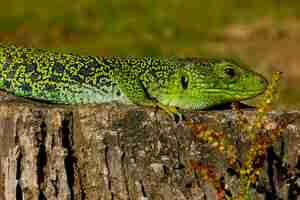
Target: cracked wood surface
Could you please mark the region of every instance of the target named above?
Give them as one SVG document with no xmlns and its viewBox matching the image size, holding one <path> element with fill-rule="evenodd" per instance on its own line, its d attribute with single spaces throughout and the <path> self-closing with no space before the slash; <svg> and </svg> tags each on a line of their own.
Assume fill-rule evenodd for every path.
<svg viewBox="0 0 300 200">
<path fill-rule="evenodd" d="M 176 199 L 180 200 L 217 199 L 217 195 L 213 185 L 197 176 L 191 162 L 196 160 L 215 166 L 217 176 L 225 178 L 226 188 L 232 195 L 236 194 L 240 186 L 237 177 L 228 175 L 228 166 L 225 159 L 206 143 L 199 141 L 193 136 L 189 127 L 183 123 L 175 124 L 164 114 L 153 109 L 131 106 L 120 106 L 115 104 L 95 106 L 70 107 L 58 106 L 35 103 L 9 101 L 0 103 L 0 199 L 8 200 L 13 199 L 96 199 L 107 200 Z M 280 119 L 292 119 L 283 134 L 274 144 L 274 154 L 284 150 L 284 162 L 289 165 L 288 169 L 296 182 L 293 186 L 296 192 L 286 180 L 280 180 L 279 172 L 274 168 L 277 183 L 275 187 L 275 193 L 284 199 L 291 197 L 299 198 L 297 181 L 300 182 L 300 136 L 299 132 L 300 124 L 300 112 L 274 112 L 269 115 L 269 120 L 275 124 Z M 219 111 L 187 113 L 184 115 L 195 123 L 204 123 L 213 128 L 224 131 L 229 138 L 236 142 L 240 136 L 234 135 L 234 116 L 231 111 Z M 270 164 L 265 161 L 266 180 L 265 185 L 256 195 L 255 199 L 265 199 L 269 192 L 274 192 L 274 187 L 268 179 Z M 250 120 L 255 115 L 254 111 L 247 111 L 246 115 Z M 246 146 L 239 146 L 241 155 L 248 150 Z"/>
</svg>

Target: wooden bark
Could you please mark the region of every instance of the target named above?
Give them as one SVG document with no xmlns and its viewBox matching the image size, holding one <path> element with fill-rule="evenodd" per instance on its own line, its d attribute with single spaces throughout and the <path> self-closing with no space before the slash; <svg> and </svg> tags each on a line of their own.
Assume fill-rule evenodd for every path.
<svg viewBox="0 0 300 200">
<path fill-rule="evenodd" d="M 176 124 L 163 113 L 153 109 L 134 106 L 123 106 L 114 104 L 94 106 L 58 106 L 27 102 L 3 101 L 0 105 L 0 199 L 6 200 L 19 199 L 63 199 L 140 200 L 182 200 L 217 199 L 217 191 L 211 182 L 201 179 L 192 165 L 192 161 L 200 161 L 210 166 L 215 166 L 216 177 L 224 178 L 226 189 L 233 195 L 237 195 L 241 184 L 238 177 L 228 175 L 228 165 L 225 158 L 210 145 L 195 138 L 191 132 L 191 127 L 183 123 Z M 275 190 L 277 196 L 283 199 L 299 199 L 300 177 L 300 112 L 275 112 L 267 115 L 271 125 L 285 120 L 288 124 L 281 137 L 273 141 L 274 153 L 280 155 L 291 177 L 283 179 L 276 167 L 266 159 L 264 164 L 265 184 L 260 191 L 254 192 L 255 199 L 266 199 L 274 190 L 268 178 L 272 170 L 276 179 Z M 240 137 L 234 127 L 235 117 L 231 110 L 205 112 L 185 113 L 186 118 L 193 124 L 207 124 L 209 128 L 223 131 L 237 146 Z M 240 157 L 248 151 L 248 146 L 238 146 Z M 246 111 L 246 115 L 249 120 L 253 119 L 255 111 Z"/>
</svg>

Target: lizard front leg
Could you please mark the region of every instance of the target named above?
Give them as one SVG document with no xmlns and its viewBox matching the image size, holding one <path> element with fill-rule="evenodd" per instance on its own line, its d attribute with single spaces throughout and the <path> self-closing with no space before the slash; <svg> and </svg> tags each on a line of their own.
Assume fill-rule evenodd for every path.
<svg viewBox="0 0 300 200">
<path fill-rule="evenodd" d="M 182 114 L 178 111 L 176 107 L 164 105 L 157 100 L 156 98 L 151 96 L 148 91 L 143 82 L 138 79 L 133 79 L 135 80 L 119 81 L 118 82 L 119 86 L 124 93 L 127 97 L 129 99 L 135 104 L 145 106 L 153 107 L 157 107 L 164 111 L 170 116 L 172 120 L 178 122 L 182 120 Z M 124 80 L 126 79 L 121 79 Z"/>
</svg>

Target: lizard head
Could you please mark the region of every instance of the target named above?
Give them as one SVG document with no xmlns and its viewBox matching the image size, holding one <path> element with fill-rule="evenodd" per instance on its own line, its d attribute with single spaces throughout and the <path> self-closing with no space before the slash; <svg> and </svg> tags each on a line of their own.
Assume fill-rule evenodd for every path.
<svg viewBox="0 0 300 200">
<path fill-rule="evenodd" d="M 204 109 L 226 103 L 248 99 L 256 96 L 264 92 L 268 84 L 266 79 L 261 75 L 230 59 L 203 59 L 190 58 L 184 59 L 176 60 L 176 67 L 173 67 L 173 72 L 169 75 L 165 81 L 161 82 L 159 87 L 152 87 L 156 89 L 150 91 L 150 95 L 156 98 L 162 104 L 170 106 L 174 106 L 185 109 Z"/>
</svg>

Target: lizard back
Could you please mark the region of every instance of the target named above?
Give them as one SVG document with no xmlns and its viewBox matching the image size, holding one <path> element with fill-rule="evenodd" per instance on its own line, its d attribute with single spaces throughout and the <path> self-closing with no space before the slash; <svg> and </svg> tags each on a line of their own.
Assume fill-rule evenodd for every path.
<svg viewBox="0 0 300 200">
<path fill-rule="evenodd" d="M 113 75 L 113 67 L 119 67 L 114 64 L 114 59 L 108 59 L 100 57 L 88 56 L 81 56 L 70 53 L 60 53 L 48 50 L 25 48 L 19 48 L 12 46 L 4 46 L 0 45 L 0 89 L 13 93 L 18 96 L 23 96 L 55 103 L 68 104 L 79 104 L 102 103 L 116 101 L 123 103 L 131 103 L 118 86 L 117 82 L 112 79 Z"/>
</svg>

